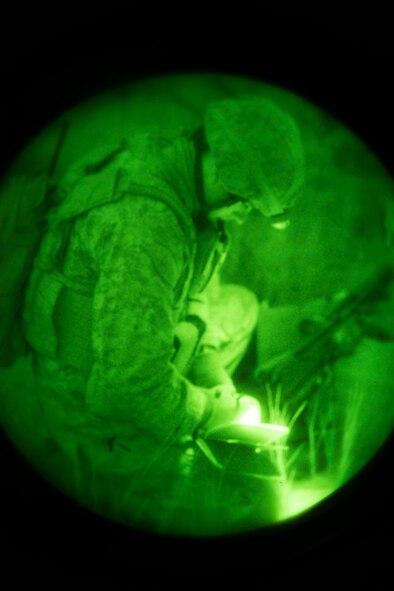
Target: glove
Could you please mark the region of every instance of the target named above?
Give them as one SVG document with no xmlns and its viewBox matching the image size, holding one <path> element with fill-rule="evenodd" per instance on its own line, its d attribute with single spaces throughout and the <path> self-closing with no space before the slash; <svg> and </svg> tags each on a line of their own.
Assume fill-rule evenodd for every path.
<svg viewBox="0 0 394 591">
<path fill-rule="evenodd" d="M 215 389 L 217 384 L 226 385 L 232 385 L 232 380 L 223 367 L 221 363 L 220 357 L 216 351 L 212 349 L 206 349 L 199 353 L 193 363 L 188 376 L 191 382 L 199 386 L 210 389 Z"/>
<path fill-rule="evenodd" d="M 261 408 L 259 402 L 253 397 L 245 395 L 239 395 L 232 384 L 224 384 L 211 389 L 208 393 L 212 405 L 210 414 L 206 419 L 203 425 L 200 425 L 198 432 L 199 437 L 207 438 L 212 430 L 222 426 L 234 423 L 257 425 L 261 422 Z"/>
<path fill-rule="evenodd" d="M 241 395 L 239 399 L 239 411 L 240 415 L 237 421 L 238 423 L 246 425 L 256 425 L 262 423 L 262 409 L 260 404 L 258 400 L 252 396 L 246 395 Z"/>
<path fill-rule="evenodd" d="M 207 433 L 213 428 L 219 425 L 228 423 L 236 420 L 239 415 L 239 397 L 233 385 L 231 384 L 222 384 L 206 390 L 207 400 L 207 409 L 203 421 L 198 427 L 194 436 L 205 438 Z"/>
</svg>

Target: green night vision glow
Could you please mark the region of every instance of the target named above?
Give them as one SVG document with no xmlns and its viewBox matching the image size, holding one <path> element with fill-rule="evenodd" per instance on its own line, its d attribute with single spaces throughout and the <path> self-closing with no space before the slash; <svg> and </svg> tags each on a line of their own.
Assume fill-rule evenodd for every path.
<svg viewBox="0 0 394 591">
<path fill-rule="evenodd" d="M 177 536 L 213 536 L 250 531 L 291 519 L 333 494 L 375 456 L 393 428 L 394 286 L 394 182 L 379 161 L 355 135 L 327 113 L 285 90 L 241 77 L 202 75 L 176 75 L 142 80 L 96 97 L 63 115 L 24 148 L 0 185 L 0 422 L 7 436 L 46 480 L 95 514 L 138 530 Z"/>
</svg>

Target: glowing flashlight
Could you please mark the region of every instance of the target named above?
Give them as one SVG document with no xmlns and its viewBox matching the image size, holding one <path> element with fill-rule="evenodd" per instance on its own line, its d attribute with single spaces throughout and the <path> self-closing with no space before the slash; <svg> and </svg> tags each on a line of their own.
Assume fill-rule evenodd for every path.
<svg viewBox="0 0 394 591">
<path fill-rule="evenodd" d="M 287 228 L 290 224 L 289 214 L 289 210 L 284 210 L 282 213 L 271 216 L 270 216 L 269 220 L 271 227 L 272 227 L 278 230 L 283 230 Z"/>
<path fill-rule="evenodd" d="M 279 230 L 283 230 L 287 228 L 290 224 L 290 220 L 284 220 L 282 221 L 277 222 L 273 222 L 271 223 L 271 227 L 272 227 Z"/>
<path fill-rule="evenodd" d="M 240 399 L 241 406 L 245 407 L 245 411 L 243 412 L 241 416 L 238 420 L 238 424 L 247 425 L 256 425 L 260 423 L 262 419 L 261 412 L 261 407 L 258 401 L 254 398 L 250 396 L 244 395 Z"/>
</svg>

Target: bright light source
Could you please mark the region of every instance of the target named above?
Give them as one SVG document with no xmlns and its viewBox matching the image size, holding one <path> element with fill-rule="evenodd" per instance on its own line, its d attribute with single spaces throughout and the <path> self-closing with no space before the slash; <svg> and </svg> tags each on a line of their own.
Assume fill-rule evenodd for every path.
<svg viewBox="0 0 394 591">
<path fill-rule="evenodd" d="M 237 422 L 244 425 L 255 425 L 260 424 L 261 420 L 261 411 L 260 406 L 257 402 L 256 404 L 251 404 L 247 410 Z"/>
<path fill-rule="evenodd" d="M 280 221 L 272 223 L 271 224 L 272 227 L 279 230 L 283 230 L 287 228 L 290 224 L 290 220 L 282 220 L 284 221 Z"/>
</svg>

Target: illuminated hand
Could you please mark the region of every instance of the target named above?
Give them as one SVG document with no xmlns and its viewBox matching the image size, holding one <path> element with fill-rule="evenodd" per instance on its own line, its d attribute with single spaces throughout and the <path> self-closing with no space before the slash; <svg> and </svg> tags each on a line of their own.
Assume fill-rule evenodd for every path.
<svg viewBox="0 0 394 591">
<path fill-rule="evenodd" d="M 233 387 L 231 378 L 223 367 L 218 353 L 214 350 L 209 350 L 202 353 L 200 353 L 194 361 L 190 371 L 188 377 L 192 383 L 198 386 L 213 390 L 216 388 L 221 388 L 225 385 L 229 385 Z"/>
<path fill-rule="evenodd" d="M 202 426 L 201 433 L 204 436 L 212 429 L 220 425 L 232 422 L 239 416 L 239 397 L 236 392 L 235 387 L 231 384 L 221 384 L 223 385 L 218 385 L 206 391 L 211 400 L 212 406 L 212 411 L 210 416 L 204 425 Z"/>
<path fill-rule="evenodd" d="M 248 424 L 254 425 L 261 422 L 261 408 L 259 402 L 253 397 L 246 395 L 239 395 L 232 384 L 224 384 L 211 389 L 209 394 L 213 396 L 214 405 L 212 414 L 203 428 L 204 435 L 207 436 L 211 430 L 221 426 L 233 423 Z"/>
<path fill-rule="evenodd" d="M 225 383 L 217 385 L 210 389 L 210 393 L 214 396 L 215 399 L 219 399 L 222 397 L 228 397 L 226 396 L 233 397 L 236 401 L 241 397 L 237 392 L 235 387 L 233 383 Z"/>
<path fill-rule="evenodd" d="M 260 404 L 257 399 L 251 396 L 247 395 L 241 395 L 239 399 L 239 410 L 240 416 L 237 422 L 241 424 L 255 425 L 261 423 L 262 419 L 262 410 Z"/>
</svg>

